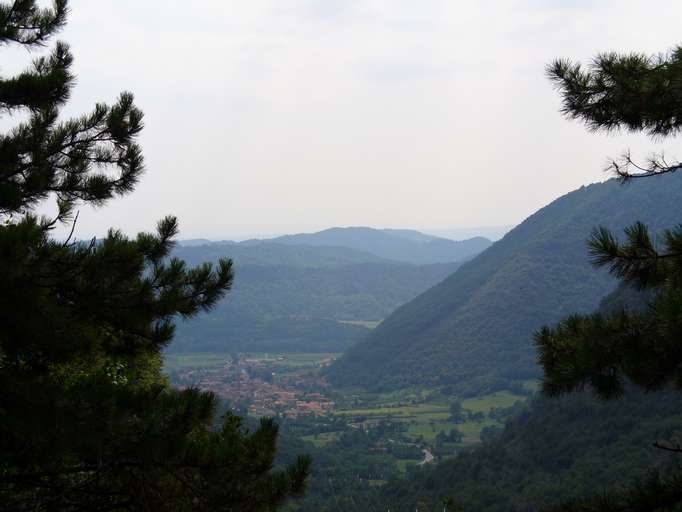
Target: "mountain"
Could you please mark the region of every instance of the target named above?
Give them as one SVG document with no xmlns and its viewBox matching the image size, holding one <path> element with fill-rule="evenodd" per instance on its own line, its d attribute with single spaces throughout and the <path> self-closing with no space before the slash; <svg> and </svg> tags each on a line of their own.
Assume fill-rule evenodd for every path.
<svg viewBox="0 0 682 512">
<path fill-rule="evenodd" d="M 243 265 L 281 265 L 299 268 L 317 268 L 369 263 L 390 264 L 394 262 L 366 252 L 346 247 L 339 247 L 284 244 L 269 241 L 252 240 L 243 242 L 222 241 L 196 245 L 192 244 L 188 245 L 180 244 L 174 251 L 174 255 L 184 260 L 189 264 L 194 265 L 207 261 L 215 261 L 222 256 L 232 258 L 234 263 L 237 268 Z"/>
<path fill-rule="evenodd" d="M 247 243 L 221 242 L 195 246 L 180 246 L 175 249 L 174 255 L 192 264 L 216 260 L 221 257 L 232 257 L 235 261 L 235 280 L 231 292 L 209 313 L 187 321 L 179 321 L 174 341 L 168 351 L 241 352 L 341 352 L 368 334 L 365 321 L 380 321 L 397 307 L 443 279 L 456 270 L 458 263 L 424 265 L 420 266 L 386 260 L 367 253 L 344 247 L 290 245 L 267 242 L 252 242 Z"/>
<path fill-rule="evenodd" d="M 181 240 L 177 243 L 182 246 L 197 246 L 206 245 L 212 243 L 211 241 L 207 239 L 200 238 L 198 239 L 187 239 Z"/>
<path fill-rule="evenodd" d="M 425 234 L 414 230 L 384 229 L 376 229 L 365 227 L 357 227 L 341 228 L 337 227 L 314 233 L 287 235 L 269 240 L 269 242 L 290 245 L 325 246 L 344 247 L 361 251 L 383 258 L 406 263 L 421 264 L 441 263 L 461 261 L 471 258 L 491 245 L 491 241 L 482 237 L 476 237 L 466 240 L 456 241 Z"/>
<path fill-rule="evenodd" d="M 555 322 L 571 312 L 587 313 L 594 309 L 602 297 L 614 287 L 615 281 L 603 270 L 597 271 L 590 264 L 585 242 L 594 226 L 603 225 L 618 232 L 639 219 L 658 230 L 676 225 L 682 216 L 682 174 L 674 174 L 651 180 L 636 180 L 624 185 L 614 180 L 583 187 L 560 198 L 538 211 L 481 254 L 463 265 L 451 276 L 398 309 L 364 340 L 351 348 L 327 370 L 329 379 L 337 385 L 369 387 L 378 390 L 420 385 L 433 386 L 448 384 L 460 393 L 475 394 L 506 387 L 511 382 L 534 378 L 538 375 L 532 338 L 532 332 L 545 324 Z"/>
<path fill-rule="evenodd" d="M 467 228 L 455 228 L 455 227 L 448 229 L 443 228 L 435 229 L 430 229 L 426 232 L 429 234 L 454 240 L 463 240 L 473 237 L 480 236 L 496 241 L 500 239 L 515 226 L 511 225 L 503 225 L 501 226 L 483 226 Z"/>
<path fill-rule="evenodd" d="M 603 494 L 605 489 L 615 490 L 649 476 L 652 470 L 678 466 L 674 455 L 651 446 L 654 441 L 666 440 L 677 437 L 682 419 L 681 409 L 682 397 L 678 389 L 665 389 L 652 394 L 629 385 L 623 397 L 610 401 L 599 400 L 586 391 L 574 393 L 557 398 L 535 397 L 525 411 L 509 420 L 499 437 L 454 459 L 412 474 L 410 478 L 382 489 L 380 501 L 396 512 L 413 510 L 419 499 L 436 503 L 442 496 L 453 495 L 464 509 L 484 512 L 537 510 L 547 506 Z M 602 313 L 644 309 L 652 297 L 651 291 L 640 292 L 620 284 L 617 289 L 602 300 L 599 309 Z"/>
</svg>

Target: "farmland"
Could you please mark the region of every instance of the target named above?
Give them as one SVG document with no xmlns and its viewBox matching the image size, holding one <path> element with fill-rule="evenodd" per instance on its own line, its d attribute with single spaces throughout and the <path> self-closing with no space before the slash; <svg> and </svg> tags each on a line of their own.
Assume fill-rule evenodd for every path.
<svg viewBox="0 0 682 512">
<path fill-rule="evenodd" d="M 192 353 L 168 355 L 165 361 L 165 369 L 174 384 L 182 386 L 194 385 L 211 390 L 251 416 L 279 416 L 290 433 L 319 450 L 354 450 L 389 461 L 402 472 L 425 460 L 424 449 L 436 459 L 450 458 L 460 451 L 480 442 L 481 438 L 499 431 L 507 417 L 520 407 L 526 396 L 503 390 L 482 396 L 461 399 L 443 394 L 439 389 L 409 388 L 389 393 L 371 393 L 356 389 L 332 389 L 321 376 L 320 370 L 339 355 L 334 353 L 263 353 L 217 354 Z"/>
<path fill-rule="evenodd" d="M 415 390 L 406 396 L 388 395 L 378 398 L 378 403 L 371 407 L 361 407 L 338 409 L 333 414 L 344 417 L 351 423 L 370 427 L 380 421 L 400 422 L 407 425 L 407 435 L 417 442 L 433 443 L 439 433 L 449 434 L 456 429 L 462 434 L 462 446 L 478 443 L 481 430 L 486 427 L 502 426 L 500 420 L 490 418 L 490 413 L 496 410 L 511 408 L 517 401 L 523 401 L 526 397 L 506 391 L 502 391 L 479 397 L 461 400 L 464 421 L 453 422 L 450 418 L 450 400 L 427 390 Z M 412 401 L 424 400 L 423 402 L 410 404 L 401 404 L 410 397 Z"/>
</svg>

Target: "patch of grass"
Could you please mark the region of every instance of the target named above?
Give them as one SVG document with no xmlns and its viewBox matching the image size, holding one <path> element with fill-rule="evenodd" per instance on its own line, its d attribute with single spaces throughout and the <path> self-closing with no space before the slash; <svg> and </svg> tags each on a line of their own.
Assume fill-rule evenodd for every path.
<svg viewBox="0 0 682 512">
<path fill-rule="evenodd" d="M 337 358 L 340 354 L 336 353 L 241 353 L 237 356 L 242 360 L 259 360 L 272 365 L 278 373 L 292 373 L 304 370 L 310 370 L 318 367 L 320 361 Z M 166 372 L 174 372 L 195 369 L 214 369 L 232 361 L 232 354 L 228 353 L 175 353 L 164 355 L 164 368 Z"/>
<path fill-rule="evenodd" d="M 517 401 L 526 399 L 526 396 L 517 395 L 507 391 L 499 391 L 491 394 L 473 398 L 466 399 L 461 402 L 464 409 L 474 412 L 482 412 L 487 413 L 493 408 L 504 408 L 512 406 Z"/>
<path fill-rule="evenodd" d="M 311 435 L 303 436 L 302 439 L 313 444 L 318 448 L 323 447 L 332 442 L 338 439 L 338 432 L 325 432 L 315 435 Z"/>
<path fill-rule="evenodd" d="M 377 416 L 402 416 L 404 417 L 429 415 L 429 419 L 442 419 L 449 417 L 448 407 L 444 405 L 422 403 L 422 404 L 398 406 L 382 406 L 367 408 L 362 408 L 339 410 L 334 414 L 345 416 L 364 416 L 368 417 Z"/>
<path fill-rule="evenodd" d="M 534 392 L 538 391 L 540 384 L 538 380 L 527 380 L 523 382 L 523 387 L 528 390 L 532 392 Z"/>
<path fill-rule="evenodd" d="M 416 466 L 420 461 L 421 460 L 411 459 L 396 459 L 396 464 L 398 468 L 401 473 L 406 473 L 408 467 L 411 466 Z"/>
<path fill-rule="evenodd" d="M 406 423 L 408 436 L 414 440 L 420 437 L 427 443 L 435 443 L 435 438 L 441 430 L 448 436 L 453 429 L 457 428 L 463 435 L 461 446 L 479 443 L 481 429 L 488 426 L 501 425 L 498 421 L 487 418 L 482 421 L 469 421 L 459 424 L 455 424 L 449 421 L 450 413 L 449 402 L 444 401 L 442 396 L 434 395 L 432 401 L 425 400 L 420 403 L 405 405 L 396 405 L 398 394 L 387 394 L 382 397 L 388 402 L 381 402 L 376 395 L 372 404 L 367 406 L 337 410 L 334 414 L 353 420 L 358 424 L 372 425 L 382 420 L 388 420 Z M 512 406 L 517 400 L 525 400 L 526 397 L 506 391 L 502 391 L 483 396 L 462 400 L 463 409 L 467 412 L 488 414 L 493 408 L 503 408 Z M 416 400 L 420 397 L 432 397 L 427 390 L 410 390 L 399 397 L 404 400 L 409 396 Z"/>
<path fill-rule="evenodd" d="M 361 326 L 371 330 L 376 328 L 381 322 L 381 320 L 377 321 L 371 320 L 340 320 L 339 323 L 353 325 Z"/>
<path fill-rule="evenodd" d="M 462 443 L 464 445 L 471 445 L 480 442 L 480 432 L 485 427 L 499 425 L 499 422 L 492 420 L 485 420 L 481 422 L 466 422 L 457 425 L 458 430 L 463 434 Z"/>
</svg>

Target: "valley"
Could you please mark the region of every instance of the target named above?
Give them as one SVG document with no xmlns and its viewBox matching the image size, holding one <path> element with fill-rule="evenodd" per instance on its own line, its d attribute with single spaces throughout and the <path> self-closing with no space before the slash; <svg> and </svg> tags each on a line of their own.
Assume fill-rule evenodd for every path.
<svg viewBox="0 0 682 512">
<path fill-rule="evenodd" d="M 219 302 L 211 313 L 177 323 L 178 336 L 168 350 L 174 352 L 342 352 L 363 338 L 384 318 L 398 307 L 439 282 L 456 270 L 461 264 L 489 246 L 491 242 L 481 237 L 458 242 L 425 235 L 409 230 L 380 230 L 365 228 L 345 228 L 281 239 L 213 242 L 194 242 L 176 247 L 173 255 L 191 264 L 205 261 L 216 262 L 220 257 L 233 258 L 235 265 L 235 277 L 232 292 L 225 300 Z"/>
<path fill-rule="evenodd" d="M 580 474 L 599 474 L 600 481 L 613 481 L 622 461 L 631 456 L 621 446 L 628 435 L 636 442 L 651 435 L 653 426 L 626 421 L 629 412 L 660 415 L 661 436 L 670 436 L 677 417 L 674 397 L 664 396 L 659 403 L 647 403 L 640 395 L 614 408 L 584 396 L 551 402 L 538 395 L 538 369 L 532 339 L 533 331 L 571 311 L 612 310 L 641 303 L 642 297 L 625 289 L 614 290 L 615 279 L 592 268 L 583 245 L 598 216 L 611 228 L 620 229 L 637 217 L 658 228 L 667 225 L 682 211 L 673 200 L 682 190 L 682 181 L 676 176 L 623 188 L 613 181 L 581 188 L 560 198 L 527 219 L 481 253 L 463 261 L 431 263 L 382 260 L 387 252 L 370 253 L 386 239 L 387 231 L 331 229 L 318 234 L 286 236 L 278 240 L 181 246 L 177 253 L 190 259 L 237 254 L 235 290 L 210 316 L 179 324 L 177 339 L 165 354 L 165 371 L 174 387 L 210 390 L 222 400 L 222 407 L 243 417 L 247 428 L 254 429 L 262 417 L 273 417 L 278 424 L 281 443 L 276 462 L 281 467 L 292 464 L 298 454 L 310 454 L 314 460 L 307 496 L 289 501 L 286 512 L 379 510 L 388 503 L 392 510 L 434 509 L 452 490 L 452 481 L 462 482 L 455 495 L 474 510 L 505 510 L 511 490 L 497 495 L 476 471 L 497 476 L 503 486 L 525 489 L 518 496 L 519 510 L 534 510 L 550 489 L 564 499 L 593 488 L 588 480 L 572 487 L 574 465 L 583 465 Z M 605 445 L 615 462 L 601 469 L 585 435 L 565 431 L 579 415 L 586 431 L 602 432 Z M 557 466 L 539 464 L 536 443 L 551 451 L 553 445 L 571 447 L 556 453 Z M 644 465 L 663 459 L 640 449 L 635 456 Z M 431 244 L 434 240 L 409 232 L 409 243 Z M 525 482 L 524 464 L 536 470 Z M 545 480 L 553 470 L 560 479 L 550 483 Z M 348 247 L 326 246 L 330 238 Z M 671 210 L 661 210 L 657 204 L 675 205 Z"/>
<path fill-rule="evenodd" d="M 210 317 L 179 325 L 177 340 L 165 353 L 165 370 L 174 387 L 210 390 L 220 398 L 225 409 L 240 415 L 251 429 L 265 416 L 276 419 L 282 442 L 276 462 L 282 466 L 294 463 L 296 454 L 311 454 L 314 462 L 307 496 L 288 502 L 287 512 L 365 510 L 391 503 L 391 510 L 409 510 L 439 503 L 452 484 L 438 476 L 444 472 L 463 484 L 457 495 L 476 510 L 503 510 L 508 498 L 491 493 L 490 504 L 479 496 L 492 492 L 484 479 L 467 477 L 473 460 L 510 486 L 526 485 L 519 502 L 535 505 L 549 491 L 544 479 L 553 466 L 544 467 L 523 485 L 523 464 L 536 465 L 534 442 L 568 444 L 576 455 L 560 454 L 562 482 L 570 482 L 572 464 L 583 464 L 604 481 L 611 481 L 626 454 L 621 447 L 623 435 L 639 440 L 652 433 L 648 426 L 624 421 L 628 408 L 624 403 L 612 410 L 586 397 L 551 402 L 538 397 L 536 354 L 531 342 L 533 331 L 571 311 L 613 310 L 640 305 L 642 297 L 626 289 L 614 290 L 614 278 L 593 270 L 581 244 L 589 235 L 598 212 L 610 228 L 620 229 L 637 217 L 658 228 L 666 225 L 682 212 L 673 200 L 682 190 L 682 181 L 677 176 L 624 188 L 611 181 L 582 188 L 552 202 L 479 254 L 465 261 L 430 263 L 385 260 L 386 250 L 371 253 L 393 232 L 352 229 L 283 237 L 274 241 L 189 245 L 178 250 L 186 258 L 237 254 L 237 286 Z M 565 428 L 588 410 L 584 428 L 601 430 L 615 463 L 602 469 L 584 439 L 574 446 Z M 638 395 L 628 407 L 642 412 L 648 407 L 664 418 L 675 418 L 674 398 L 666 396 L 660 404 L 645 404 Z M 556 483 L 556 496 L 571 497 L 573 490 L 567 483 Z M 433 240 L 408 231 L 410 244 L 433 244 Z M 658 422 L 663 436 L 670 435 L 673 419 Z M 644 465 L 660 458 L 640 450 L 637 455 Z M 663 211 L 649 197 L 675 207 Z M 326 246 L 330 238 L 348 247 Z M 542 422 L 552 427 L 544 433 Z M 404 504 L 400 493 L 410 497 Z"/>
<path fill-rule="evenodd" d="M 4 129 L 0 131 L 0 341 L 0 512 L 682 512 L 682 162 L 673 154 L 682 128 L 682 45 L 675 42 L 682 4 L 675 2 L 369 2 L 365 1 L 137 2 L 50 0 L 0 0 L 0 41 L 7 51 L 0 83 Z M 551 119 L 555 112 L 607 137 L 588 137 Z"/>
<path fill-rule="evenodd" d="M 165 371 L 173 385 L 181 389 L 190 386 L 213 392 L 224 401 L 227 407 L 254 420 L 264 416 L 275 417 L 280 421 L 286 435 L 295 436 L 311 449 L 332 453 L 340 448 L 363 456 L 379 458 L 384 465 L 403 475 L 409 468 L 451 458 L 460 452 L 498 434 L 507 418 L 521 410 L 532 389 L 532 382 L 524 395 L 502 390 L 488 395 L 460 399 L 437 389 L 411 388 L 394 392 L 374 393 L 359 389 L 337 389 L 330 386 L 321 371 L 339 357 L 339 353 L 239 353 L 227 354 L 188 353 L 166 355 Z M 367 477 L 376 485 L 382 485 L 387 480 Z"/>
</svg>

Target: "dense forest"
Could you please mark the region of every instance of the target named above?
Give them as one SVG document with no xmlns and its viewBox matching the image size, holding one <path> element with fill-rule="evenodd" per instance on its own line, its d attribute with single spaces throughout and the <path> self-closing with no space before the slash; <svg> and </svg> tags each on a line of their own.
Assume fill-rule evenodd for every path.
<svg viewBox="0 0 682 512">
<path fill-rule="evenodd" d="M 218 303 L 212 312 L 179 324 L 176 338 L 169 351 L 231 352 L 236 351 L 332 352 L 341 352 L 367 335 L 367 321 L 372 326 L 390 314 L 394 309 L 445 278 L 459 266 L 458 262 L 423 265 L 386 260 L 369 253 L 342 246 L 300 245 L 250 241 L 237 244 L 221 242 L 177 247 L 173 254 L 189 263 L 216 261 L 222 257 L 234 258 L 235 276 L 232 295 Z M 383 232 L 369 229 L 365 238 L 384 238 Z M 424 235 L 429 241 L 438 239 Z"/>
<path fill-rule="evenodd" d="M 395 311 L 365 340 L 352 348 L 329 369 L 328 376 L 336 385 L 357 385 L 380 389 L 393 389 L 417 383 L 436 386 L 454 384 L 459 392 L 477 394 L 496 389 L 504 389 L 512 381 L 538 377 L 536 353 L 532 343 L 533 331 L 572 312 L 592 312 L 603 296 L 614 288 L 616 281 L 605 272 L 593 270 L 586 242 L 595 226 L 600 225 L 619 230 L 640 219 L 656 231 L 676 224 L 682 213 L 679 198 L 682 191 L 682 175 L 666 175 L 654 180 L 643 180 L 623 185 L 615 179 L 581 188 L 560 198 L 538 211 L 477 257 L 461 266 L 453 275 Z"/>
</svg>

